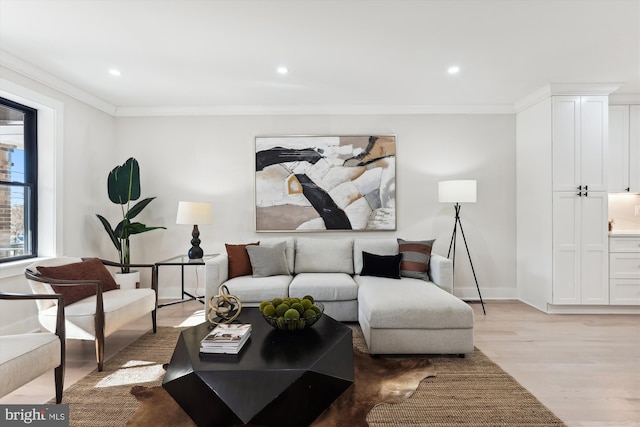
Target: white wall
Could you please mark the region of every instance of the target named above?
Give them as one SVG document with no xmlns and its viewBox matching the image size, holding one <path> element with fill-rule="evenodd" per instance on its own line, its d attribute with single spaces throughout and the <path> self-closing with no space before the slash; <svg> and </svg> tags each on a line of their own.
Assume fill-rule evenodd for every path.
<svg viewBox="0 0 640 427">
<path fill-rule="evenodd" d="M 31 98 L 38 104 L 45 98 L 60 107 L 55 113 L 64 115 L 55 125 L 55 131 L 62 141 L 40 140 L 39 144 L 55 144 L 55 148 L 47 145 L 46 155 L 39 156 L 39 163 L 47 165 L 55 171 L 53 181 L 42 183 L 52 191 L 63 193 L 52 201 L 53 205 L 39 211 L 39 217 L 55 217 L 49 223 L 54 230 L 47 230 L 56 240 L 56 244 L 46 249 L 45 254 L 52 255 L 109 256 L 107 242 L 95 233 L 97 219 L 93 213 L 103 211 L 106 195 L 106 176 L 118 156 L 115 152 L 115 119 L 111 116 L 61 93 L 1 66 L 0 75 L 4 83 L 0 89 L 4 92 L 12 92 L 21 98 L 18 102 L 27 102 Z M 1 302 L 0 307 L 0 333 L 9 329 L 37 327 L 35 302 L 15 303 Z M 0 264 L 0 290 L 14 292 L 30 292 L 22 272 L 25 266 L 31 262 L 24 262 Z M 23 326 L 15 325 L 23 320 Z M 55 188 L 57 184 L 63 188 Z"/>
<path fill-rule="evenodd" d="M 158 196 L 139 218 L 148 225 L 164 225 L 168 230 L 154 231 L 135 237 L 132 241 L 132 261 L 151 262 L 187 252 L 192 227 L 174 224 L 178 200 L 214 202 L 214 224 L 200 226 L 202 246 L 206 253 L 224 252 L 224 243 L 241 243 L 274 236 L 269 233 L 256 233 L 254 223 L 254 140 L 255 136 L 303 134 L 397 134 L 397 232 L 348 233 L 365 237 L 395 236 L 407 239 L 436 238 L 435 251 L 446 256 L 453 227 L 454 206 L 439 204 L 437 200 L 437 182 L 444 179 L 470 178 L 478 180 L 478 203 L 464 205 L 461 212 L 462 221 L 481 289 L 485 298 L 512 298 L 516 296 L 515 243 L 515 115 L 290 115 L 286 116 L 233 116 L 116 118 L 116 150 L 122 162 L 131 155 L 140 161 L 143 197 Z M 462 241 L 459 240 L 456 277 L 456 294 L 470 298 L 478 297 Z M 179 269 L 163 268 L 160 274 L 160 296 L 177 295 L 175 291 L 179 285 Z M 187 269 L 187 287 L 195 283 L 192 269 Z M 342 231 L 321 236 L 346 236 Z M 199 271 L 200 287 L 204 275 Z"/>
<path fill-rule="evenodd" d="M 453 207 L 437 203 L 437 181 L 445 179 L 469 178 L 478 180 L 478 203 L 462 206 L 462 220 L 484 298 L 515 298 L 515 115 L 354 115 L 194 116 L 142 118 L 116 118 L 5 68 L 0 68 L 1 78 L 61 103 L 63 107 L 63 137 L 55 159 L 40 159 L 57 164 L 57 180 L 62 185 L 61 232 L 57 237 L 59 254 L 116 259 L 116 253 L 95 215 L 100 213 L 117 223 L 120 210 L 108 201 L 106 190 L 106 176 L 111 169 L 131 156 L 136 157 L 141 165 L 143 197 L 159 197 L 137 218 L 148 225 L 166 225 L 167 230 L 149 232 L 132 238 L 132 261 L 150 263 L 188 251 L 191 227 L 174 224 L 178 200 L 208 200 L 215 204 L 215 224 L 201 226 L 202 247 L 209 253 L 223 252 L 225 243 L 238 243 L 273 236 L 254 232 L 254 137 L 261 135 L 313 134 L 397 134 L 397 232 L 349 233 L 364 237 L 396 236 L 408 239 L 436 238 L 435 252 L 446 255 L 453 226 Z M 472 275 L 460 240 L 456 278 L 456 294 L 468 298 L 478 297 Z M 19 319 L 29 318 L 19 327 L 36 326 L 34 304 L 15 310 L 0 306 L 0 333 L 14 329 Z M 0 289 L 8 291 L 28 291 L 22 273 L 23 265 L 9 266 L 0 264 Z M 179 269 L 163 268 L 160 280 L 161 297 L 179 296 Z M 200 286 L 196 292 L 202 294 L 203 269 L 187 269 L 187 287 Z M 345 232 L 326 234 L 321 236 L 345 236 Z"/>
</svg>

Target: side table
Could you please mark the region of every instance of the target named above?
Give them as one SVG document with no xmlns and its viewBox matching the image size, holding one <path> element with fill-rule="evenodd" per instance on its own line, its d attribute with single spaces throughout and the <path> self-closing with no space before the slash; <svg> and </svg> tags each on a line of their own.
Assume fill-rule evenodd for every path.
<svg viewBox="0 0 640 427">
<path fill-rule="evenodd" d="M 181 266 L 181 298 L 183 299 L 162 304 L 158 304 L 158 308 L 170 305 L 181 303 L 188 301 L 197 300 L 204 304 L 203 300 L 204 296 L 197 296 L 185 291 L 184 278 L 184 272 L 185 266 L 204 266 L 206 261 L 219 255 L 220 254 L 209 254 L 202 257 L 204 258 L 191 259 L 186 255 L 178 255 L 155 263 L 154 267 L 156 276 L 157 283 L 159 284 L 159 266 Z M 184 299 L 185 295 L 190 298 Z"/>
</svg>

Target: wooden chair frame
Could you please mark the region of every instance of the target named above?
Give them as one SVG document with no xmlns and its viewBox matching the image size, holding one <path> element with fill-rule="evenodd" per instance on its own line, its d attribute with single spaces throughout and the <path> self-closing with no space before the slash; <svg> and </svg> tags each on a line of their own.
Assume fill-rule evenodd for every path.
<svg viewBox="0 0 640 427">
<path fill-rule="evenodd" d="M 100 280 L 65 280 L 49 278 L 37 272 L 32 272 L 25 269 L 25 275 L 27 279 L 59 286 L 68 286 L 91 285 L 96 286 L 96 305 L 95 328 L 95 338 L 96 358 L 98 367 L 98 371 L 103 371 L 104 363 L 104 348 L 105 344 L 104 325 L 103 284 Z M 153 333 L 157 333 L 157 316 L 158 300 L 157 277 L 157 272 L 154 264 L 124 264 L 101 259 L 100 260 L 105 266 L 123 268 L 123 267 L 140 268 L 150 268 L 152 273 L 152 280 L 151 287 L 155 293 L 155 309 L 151 312 Z M 90 258 L 82 258 L 83 261 Z"/>
</svg>

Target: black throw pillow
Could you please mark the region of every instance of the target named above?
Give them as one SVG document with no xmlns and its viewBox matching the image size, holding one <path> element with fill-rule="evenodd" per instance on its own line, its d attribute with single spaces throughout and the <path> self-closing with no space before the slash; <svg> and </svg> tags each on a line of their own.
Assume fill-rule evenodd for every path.
<svg viewBox="0 0 640 427">
<path fill-rule="evenodd" d="M 384 256 L 386 255 L 378 255 L 362 251 L 363 259 L 363 266 L 361 274 L 363 276 L 371 276 L 400 279 L 400 263 L 402 258 L 402 254 Z"/>
</svg>

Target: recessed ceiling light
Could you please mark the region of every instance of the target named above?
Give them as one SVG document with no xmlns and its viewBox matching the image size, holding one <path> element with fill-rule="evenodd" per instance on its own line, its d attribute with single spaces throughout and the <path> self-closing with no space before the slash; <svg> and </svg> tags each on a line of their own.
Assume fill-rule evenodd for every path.
<svg viewBox="0 0 640 427">
<path fill-rule="evenodd" d="M 287 67 L 281 66 L 277 68 L 277 72 L 280 74 L 284 74 L 283 75 L 288 73 L 288 69 L 286 68 Z"/>
<path fill-rule="evenodd" d="M 455 74 L 459 73 L 460 69 L 460 67 L 458 66 L 450 66 L 447 71 L 448 71 L 449 74 Z"/>
<path fill-rule="evenodd" d="M 119 70 L 115 69 L 110 69 L 109 72 L 111 75 L 116 76 L 121 76 L 121 72 Z"/>
</svg>

